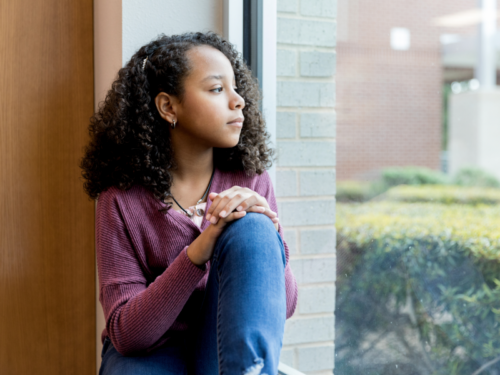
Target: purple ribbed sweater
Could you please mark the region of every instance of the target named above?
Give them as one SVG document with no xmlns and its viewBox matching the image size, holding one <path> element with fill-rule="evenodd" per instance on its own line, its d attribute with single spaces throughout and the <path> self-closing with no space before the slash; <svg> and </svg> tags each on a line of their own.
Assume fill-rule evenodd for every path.
<svg viewBox="0 0 500 375">
<path fill-rule="evenodd" d="M 131 355 L 150 352 L 166 343 L 172 336 L 185 330 L 197 319 L 210 269 L 210 260 L 204 270 L 193 264 L 187 256 L 186 249 L 210 224 L 204 217 L 200 228 L 186 216 L 170 208 L 167 214 L 158 211 L 166 206 L 140 185 L 126 191 L 113 187 L 100 194 L 97 205 L 96 220 L 96 246 L 99 281 L 99 299 L 103 308 L 106 324 L 101 336 L 101 341 L 108 335 L 117 351 L 123 355 Z M 250 178 L 243 172 L 226 172 L 216 168 L 209 192 L 219 193 L 234 186 L 246 187 L 265 197 L 271 209 L 278 213 L 274 191 L 268 171 Z M 283 227 L 279 224 L 279 233 L 284 243 L 286 259 L 285 276 L 287 312 L 286 319 L 293 315 L 297 302 L 297 284 L 289 264 L 289 249 L 283 237 Z M 213 201 L 208 200 L 207 211 Z"/>
</svg>

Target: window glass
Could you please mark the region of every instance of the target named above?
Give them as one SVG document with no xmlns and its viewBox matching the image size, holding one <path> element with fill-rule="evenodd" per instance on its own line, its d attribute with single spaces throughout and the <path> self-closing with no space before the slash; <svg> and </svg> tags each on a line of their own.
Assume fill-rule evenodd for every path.
<svg viewBox="0 0 500 375">
<path fill-rule="evenodd" d="M 500 37 L 497 31 L 498 5 L 497 0 L 427 0 L 415 1 L 393 0 L 338 0 L 336 93 L 337 129 L 337 268 L 335 322 L 335 373 L 343 375 L 372 374 L 500 374 L 500 146 L 500 91 L 496 85 L 498 73 Z"/>
</svg>

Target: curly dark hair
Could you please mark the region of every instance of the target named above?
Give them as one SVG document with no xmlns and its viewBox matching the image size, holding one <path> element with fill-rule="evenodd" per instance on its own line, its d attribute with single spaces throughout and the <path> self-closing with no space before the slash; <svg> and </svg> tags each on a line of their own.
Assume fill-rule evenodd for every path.
<svg viewBox="0 0 500 375">
<path fill-rule="evenodd" d="M 177 168 L 170 140 L 170 134 L 165 120 L 161 118 L 155 104 L 155 98 L 160 91 L 175 96 L 182 100 L 184 79 L 189 72 L 190 68 L 186 52 L 195 47 L 204 45 L 212 47 L 222 52 L 229 60 L 233 68 L 239 95 L 246 101 L 243 109 L 244 121 L 238 144 L 231 148 L 214 148 L 214 163 L 219 169 L 227 171 L 244 171 L 249 176 L 262 173 L 273 164 L 275 150 L 267 146 L 270 136 L 265 127 L 265 123 L 259 108 L 260 94 L 258 84 L 240 55 L 231 44 L 215 33 L 211 32 L 205 33 L 198 32 L 169 36 L 162 35 L 139 49 L 125 66 L 119 70 L 118 75 L 97 111 L 90 119 L 89 132 L 91 139 L 85 150 L 80 165 L 84 179 L 84 189 L 91 199 L 97 199 L 99 194 L 112 186 L 128 191 L 133 185 L 141 185 L 151 191 L 157 199 L 169 198 L 173 179 L 170 171 Z"/>
</svg>

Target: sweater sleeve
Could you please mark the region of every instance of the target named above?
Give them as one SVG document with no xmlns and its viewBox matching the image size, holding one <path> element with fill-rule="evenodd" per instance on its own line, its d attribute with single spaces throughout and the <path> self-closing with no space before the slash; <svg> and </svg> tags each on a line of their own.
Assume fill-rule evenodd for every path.
<svg viewBox="0 0 500 375">
<path fill-rule="evenodd" d="M 108 190 L 100 195 L 97 205 L 96 218 L 96 248 L 99 279 L 99 299 L 103 307 L 108 335 L 118 352 L 125 356 L 144 352 L 158 341 L 173 324 L 199 282 L 207 272 L 192 263 L 186 253 L 187 245 L 164 272 L 148 285 L 140 263 L 138 253 L 134 247 L 127 231 L 116 195 Z"/>
<path fill-rule="evenodd" d="M 283 228 L 280 222 L 278 222 L 278 232 L 284 244 L 286 261 L 285 272 L 285 282 L 286 288 L 287 310 L 286 319 L 290 318 L 294 313 L 297 305 L 298 293 L 297 283 L 289 263 L 289 249 L 283 234 Z M 277 203 L 275 196 L 274 190 L 270 176 L 266 170 L 260 177 L 261 178 L 257 185 L 256 193 L 257 192 L 266 199 L 271 209 L 278 214 L 277 216 L 279 219 L 279 215 Z"/>
</svg>

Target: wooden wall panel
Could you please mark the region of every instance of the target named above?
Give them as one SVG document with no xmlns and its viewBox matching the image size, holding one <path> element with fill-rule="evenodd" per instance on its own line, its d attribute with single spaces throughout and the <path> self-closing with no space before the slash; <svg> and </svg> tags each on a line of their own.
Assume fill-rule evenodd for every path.
<svg viewBox="0 0 500 375">
<path fill-rule="evenodd" d="M 27 0 L 5 1 L 0 2 L 0 373 L 8 375 L 54 374 L 90 374 L 95 372 L 95 329 L 94 204 L 84 194 L 78 165 L 87 136 L 86 128 L 93 111 L 93 49 L 92 0 L 65 1 L 57 0 Z"/>
</svg>

